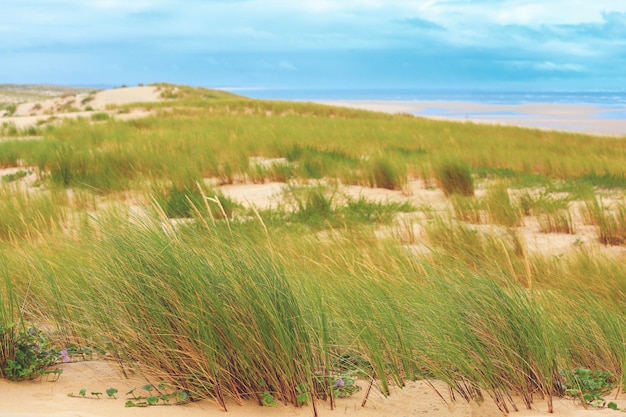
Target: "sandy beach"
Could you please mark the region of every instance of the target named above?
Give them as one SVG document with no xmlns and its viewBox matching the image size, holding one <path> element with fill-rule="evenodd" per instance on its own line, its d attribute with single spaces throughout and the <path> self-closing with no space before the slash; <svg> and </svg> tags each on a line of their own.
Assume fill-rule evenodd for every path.
<svg viewBox="0 0 626 417">
<path fill-rule="evenodd" d="M 420 101 L 368 100 L 329 100 L 317 102 L 324 104 L 391 113 L 402 113 L 435 119 L 518 126 L 524 127 L 567 131 L 612 136 L 626 136 L 626 108 L 620 107 L 606 108 L 597 106 L 580 104 L 536 103 L 512 104 L 487 104 L 466 102 Z"/>
<path fill-rule="evenodd" d="M 139 407 L 124 407 L 128 397 L 123 394 L 134 388 L 151 382 L 137 375 L 126 378 L 114 361 L 79 361 L 58 365 L 64 372 L 57 381 L 52 382 L 44 380 L 16 382 L 0 380 L 0 417 L 123 417 L 152 416 L 213 417 L 222 416 L 243 417 L 247 416 L 262 417 L 303 417 L 314 416 L 311 404 L 299 408 L 278 404 L 274 407 L 261 407 L 254 401 L 238 404 L 231 400 L 227 404 L 228 409 L 226 413 L 209 400 L 182 405 Z M 434 380 L 434 387 L 441 391 L 441 397 L 424 381 L 408 382 L 403 389 L 393 388 L 391 396 L 385 397 L 373 388 L 364 407 L 362 404 L 368 382 L 362 381 L 363 390 L 350 398 L 338 399 L 335 410 L 330 410 L 328 402 L 316 401 L 318 417 L 346 416 L 363 417 L 416 417 L 420 416 L 443 417 L 498 417 L 503 415 L 489 399 L 482 405 L 451 400 L 444 385 Z M 555 399 L 555 412 L 549 415 L 545 402 L 538 398 L 532 410 L 521 409 L 510 415 L 529 417 L 589 417 L 599 415 L 620 415 L 612 410 L 587 409 L 570 399 Z M 103 392 L 110 387 L 116 387 L 119 392 L 114 399 L 104 394 L 99 398 L 91 394 L 91 390 Z M 616 400 L 610 398 L 622 407 L 626 407 L 626 396 L 622 395 Z M 77 395 L 82 388 L 88 389 L 84 398 Z"/>
</svg>

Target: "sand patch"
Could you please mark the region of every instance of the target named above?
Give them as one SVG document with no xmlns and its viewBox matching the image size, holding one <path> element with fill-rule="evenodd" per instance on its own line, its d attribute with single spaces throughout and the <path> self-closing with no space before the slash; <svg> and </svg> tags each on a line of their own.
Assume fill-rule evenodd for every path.
<svg viewBox="0 0 626 417">
<path fill-rule="evenodd" d="M 149 381 L 137 374 L 125 376 L 115 362 L 97 360 L 57 365 L 64 372 L 56 382 L 49 382 L 45 380 L 16 382 L 0 380 L 0 417 L 130 417 L 152 415 L 178 417 L 214 417 L 223 416 L 242 417 L 246 416 L 261 417 L 309 417 L 313 415 L 311 404 L 298 408 L 279 404 L 275 407 L 261 407 L 253 401 L 240 405 L 232 401 L 227 402 L 228 412 L 224 413 L 216 404 L 207 400 L 183 405 L 140 408 L 128 408 L 124 406 L 127 399 L 124 394 L 133 388 L 159 381 Z M 488 400 L 480 406 L 462 401 L 452 401 L 445 385 L 437 381 L 431 382 L 441 396 L 425 381 L 409 381 L 404 388 L 391 387 L 391 396 L 385 397 L 374 388 L 370 393 L 365 406 L 361 406 L 368 386 L 367 381 L 359 381 L 363 388 L 360 392 L 348 398 L 338 399 L 334 410 L 330 410 L 329 403 L 318 400 L 316 404 L 319 417 L 345 416 L 366 417 L 416 417 L 420 416 L 443 417 L 502 417 L 495 404 Z M 510 415 L 517 416 L 550 417 L 554 416 L 569 417 L 587 417 L 600 414 L 614 415 L 615 411 L 605 410 L 583 409 L 580 405 L 569 399 L 555 399 L 555 414 L 548 414 L 545 402 L 538 398 L 532 410 L 523 409 Z M 108 398 L 105 393 L 99 400 L 90 394 L 91 390 L 105 392 L 111 386 L 119 390 L 115 398 Z M 87 398 L 69 397 L 70 392 L 76 395 L 84 387 L 87 391 Z M 614 401 L 621 407 L 626 407 L 626 397 L 622 394 Z M 516 401 L 519 408 L 523 406 L 521 401 Z"/>
<path fill-rule="evenodd" d="M 367 110 L 390 113 L 404 113 L 433 119 L 535 128 L 553 130 L 613 136 L 626 136 L 626 118 L 615 117 L 625 113 L 626 109 L 622 107 L 610 108 L 589 105 L 550 103 L 498 104 L 489 104 L 465 102 L 374 100 L 324 100 L 317 103 Z"/>
<path fill-rule="evenodd" d="M 23 103 L 18 105 L 14 113 L 9 116 L 0 117 L 0 123 L 6 123 L 21 129 L 46 123 L 50 123 L 67 118 L 90 118 L 94 113 L 104 112 L 117 119 L 124 120 L 146 117 L 154 113 L 144 109 L 133 109 L 124 113 L 115 112 L 115 107 L 128 105 L 136 103 L 149 103 L 163 100 L 159 88 L 154 86 L 141 86 L 139 87 L 127 87 L 101 91 L 92 93 L 68 94 L 42 101 Z"/>
</svg>

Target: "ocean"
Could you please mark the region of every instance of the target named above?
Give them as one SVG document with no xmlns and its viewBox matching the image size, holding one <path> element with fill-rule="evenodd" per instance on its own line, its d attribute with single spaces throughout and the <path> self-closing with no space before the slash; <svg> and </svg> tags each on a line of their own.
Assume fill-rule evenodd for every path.
<svg viewBox="0 0 626 417">
<path fill-rule="evenodd" d="M 626 90 L 604 91 L 510 91 L 490 90 L 414 89 L 410 88 L 402 89 L 346 89 L 264 88 L 237 88 L 227 90 L 252 98 L 286 100 L 309 100 L 313 101 L 334 100 L 370 100 L 468 102 L 486 104 L 514 104 L 537 103 L 572 104 L 591 105 L 608 108 L 615 108 L 626 107 Z"/>
</svg>

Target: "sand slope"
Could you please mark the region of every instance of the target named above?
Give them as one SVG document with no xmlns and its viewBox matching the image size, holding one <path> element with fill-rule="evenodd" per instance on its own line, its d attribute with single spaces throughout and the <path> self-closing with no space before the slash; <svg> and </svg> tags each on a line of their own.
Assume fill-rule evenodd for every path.
<svg viewBox="0 0 626 417">
<path fill-rule="evenodd" d="M 144 111 L 136 110 L 129 113 L 117 114 L 112 107 L 136 103 L 156 102 L 162 100 L 158 86 L 141 86 L 139 87 L 127 87 L 101 91 L 93 93 L 67 94 L 41 101 L 25 103 L 18 105 L 15 111 L 11 116 L 7 116 L 5 111 L 0 111 L 0 123 L 12 124 L 19 128 L 27 128 L 49 120 L 52 116 L 56 118 L 74 118 L 81 117 L 88 118 L 96 112 L 106 112 L 110 115 L 122 119 L 145 117 L 151 113 Z"/>
</svg>

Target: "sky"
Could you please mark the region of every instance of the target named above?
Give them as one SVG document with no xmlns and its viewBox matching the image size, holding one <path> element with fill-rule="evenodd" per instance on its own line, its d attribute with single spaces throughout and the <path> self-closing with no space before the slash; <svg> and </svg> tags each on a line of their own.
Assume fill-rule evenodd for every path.
<svg viewBox="0 0 626 417">
<path fill-rule="evenodd" d="M 459 88 L 570 91 L 575 90 L 626 90 L 626 0 L 155 0 L 0 0 L 0 83 L 46 83 L 93 86 L 135 85 L 139 83 L 166 82 L 224 88 Z"/>
</svg>

